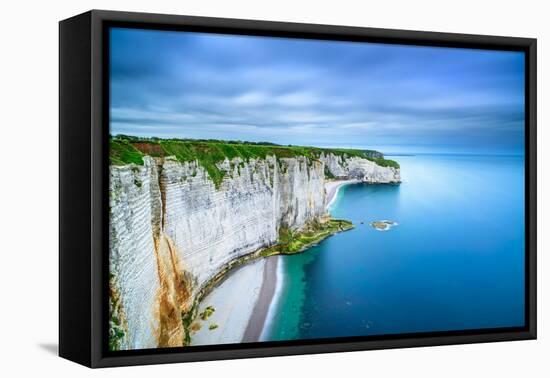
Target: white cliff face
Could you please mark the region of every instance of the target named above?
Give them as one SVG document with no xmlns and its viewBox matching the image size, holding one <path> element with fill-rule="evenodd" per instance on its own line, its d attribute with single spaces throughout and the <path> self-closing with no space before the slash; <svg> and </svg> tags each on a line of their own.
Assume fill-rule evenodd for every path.
<svg viewBox="0 0 550 378">
<path fill-rule="evenodd" d="M 369 160 L 356 157 L 344 157 L 332 154 L 321 154 L 320 159 L 326 166 L 328 170 L 334 177 L 342 179 L 345 178 L 352 178 L 359 179 L 368 183 L 398 183 L 401 181 L 400 174 L 400 170 L 392 167 L 382 167 Z"/>
<path fill-rule="evenodd" d="M 197 292 L 230 261 L 276 243 L 280 228 L 300 229 L 309 222 L 324 216 L 326 203 L 325 182 L 325 164 L 334 176 L 360 178 L 370 182 L 399 182 L 399 170 L 381 167 L 368 160 L 355 158 L 345 159 L 332 155 L 324 156 L 318 161 L 312 161 L 304 157 L 253 159 L 245 162 L 238 158 L 219 163 L 218 168 L 226 173 L 218 189 L 205 169 L 196 162 L 180 162 L 173 158 L 155 159 L 145 156 L 143 165 L 112 166 L 110 172 L 110 271 L 118 290 L 127 328 L 120 348 L 125 349 L 183 345 L 183 338 L 180 314 L 188 310 Z"/>
<path fill-rule="evenodd" d="M 181 163 L 168 158 L 162 166 L 161 181 L 165 196 L 164 231 L 174 242 L 184 269 L 192 274 L 198 284 L 194 288 L 199 288 L 219 271 L 223 265 L 236 258 L 277 242 L 279 227 L 300 228 L 307 222 L 324 215 L 325 194 L 323 168 L 321 164 L 309 162 L 305 159 L 284 159 L 278 162 L 272 157 L 265 160 L 252 160 L 246 163 L 236 159 L 231 162 L 226 161 L 219 165 L 227 173 L 218 191 L 206 171 L 195 162 Z"/>
<path fill-rule="evenodd" d="M 133 166 L 111 167 L 110 182 L 110 274 L 114 277 L 120 296 L 128 330 L 120 346 L 124 349 L 157 347 L 157 322 L 158 304 L 156 298 L 159 288 L 157 261 L 154 244 L 154 233 L 158 223 L 160 204 L 160 193 L 157 182 L 157 168 L 152 159 L 146 159 L 144 166 Z"/>
</svg>

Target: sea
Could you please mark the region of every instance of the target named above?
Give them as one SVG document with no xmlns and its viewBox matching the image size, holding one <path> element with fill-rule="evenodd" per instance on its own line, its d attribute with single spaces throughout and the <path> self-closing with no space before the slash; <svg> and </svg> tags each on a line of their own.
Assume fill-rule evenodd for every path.
<svg viewBox="0 0 550 378">
<path fill-rule="evenodd" d="M 341 187 L 329 210 L 333 217 L 351 220 L 355 225 L 355 229 L 331 236 L 302 254 L 279 256 L 280 282 L 262 338 L 269 341 L 470 330 L 524 326 L 525 245 L 524 156 L 424 154 L 420 155 L 390 157 L 401 164 L 402 183 L 398 185 L 384 185 L 354 184 Z M 370 222 L 384 220 L 396 223 L 385 231 L 374 228 Z"/>
</svg>

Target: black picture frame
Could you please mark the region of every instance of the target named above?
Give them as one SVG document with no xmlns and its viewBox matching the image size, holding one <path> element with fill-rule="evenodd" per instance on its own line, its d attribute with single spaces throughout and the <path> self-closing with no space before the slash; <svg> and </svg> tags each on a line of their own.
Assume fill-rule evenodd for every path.
<svg viewBox="0 0 550 378">
<path fill-rule="evenodd" d="M 487 342 L 536 339 L 536 61 L 536 39 L 428 32 L 246 20 L 92 10 L 59 23 L 59 158 L 59 220 L 59 356 L 90 367 L 101 367 L 288 355 Z M 361 337 L 273 342 L 111 352 L 107 351 L 108 229 L 108 139 L 109 122 L 108 59 L 108 40 L 106 31 L 111 25 L 152 29 L 194 31 L 281 37 L 388 43 L 479 49 L 525 51 L 525 134 L 525 196 L 526 258 L 525 271 L 525 327 Z"/>
</svg>

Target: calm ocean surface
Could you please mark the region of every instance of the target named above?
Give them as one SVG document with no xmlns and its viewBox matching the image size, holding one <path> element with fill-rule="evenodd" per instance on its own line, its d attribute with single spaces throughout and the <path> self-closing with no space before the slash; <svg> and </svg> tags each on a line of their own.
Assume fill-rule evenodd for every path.
<svg viewBox="0 0 550 378">
<path fill-rule="evenodd" d="M 401 165 L 403 183 L 399 185 L 352 185 L 341 188 L 330 210 L 332 216 L 353 221 L 357 228 L 329 238 L 303 254 L 281 257 L 284 278 L 280 296 L 265 338 L 271 340 L 314 338 L 519 326 L 524 322 L 524 157 L 485 156 L 419 155 L 394 157 Z M 377 231 L 368 224 L 375 220 L 395 220 L 399 225 L 387 231 Z"/>
</svg>

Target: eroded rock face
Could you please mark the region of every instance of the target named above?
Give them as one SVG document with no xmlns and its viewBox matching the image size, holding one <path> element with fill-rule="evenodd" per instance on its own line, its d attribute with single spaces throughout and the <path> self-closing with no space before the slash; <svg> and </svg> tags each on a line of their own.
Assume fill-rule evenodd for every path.
<svg viewBox="0 0 550 378">
<path fill-rule="evenodd" d="M 206 171 L 195 162 L 181 163 L 167 158 L 162 167 L 161 182 L 165 195 L 164 231 L 174 241 L 185 270 L 191 272 L 199 287 L 217 273 L 224 264 L 240 256 L 277 242 L 279 227 L 299 228 L 309 221 L 324 215 L 325 197 L 323 167 L 319 162 L 310 162 L 305 159 L 283 159 L 278 162 L 272 157 L 265 160 L 252 160 L 246 163 L 238 159 L 223 162 L 219 167 L 227 173 L 218 191 Z"/>
<path fill-rule="evenodd" d="M 326 195 L 325 190 L 325 165 L 335 177 L 364 179 L 369 182 L 399 182 L 399 170 L 378 166 L 369 160 L 356 158 L 345 159 L 333 155 L 324 156 L 318 161 L 311 161 L 305 157 L 277 159 L 273 157 L 243 161 L 238 158 L 219 163 L 218 168 L 226 174 L 218 189 L 205 169 L 196 162 L 180 162 L 170 157 L 162 159 L 144 157 L 144 165 L 111 166 L 110 175 L 110 272 L 119 294 L 126 329 L 120 341 L 120 349 L 146 348 L 183 345 L 186 341 L 180 314 L 187 312 L 198 291 L 231 260 L 276 243 L 280 227 L 299 229 L 307 223 L 325 216 Z"/>
<path fill-rule="evenodd" d="M 157 179 L 158 171 L 153 159 L 146 159 L 144 166 L 133 166 L 111 167 L 110 185 L 110 275 L 113 277 L 122 302 L 122 306 L 128 329 L 121 341 L 121 349 L 157 347 L 157 326 L 159 279 L 154 237 L 160 230 L 160 193 Z"/>
<path fill-rule="evenodd" d="M 392 167 L 382 167 L 371 161 L 358 158 L 351 158 L 347 163 L 348 176 L 351 178 L 356 178 L 368 183 L 398 183 L 401 181 L 400 174 L 400 170 Z"/>
<path fill-rule="evenodd" d="M 356 157 L 344 157 L 332 154 L 321 154 L 320 159 L 326 166 L 328 170 L 334 177 L 342 179 L 347 178 L 352 178 L 359 179 L 368 183 L 397 183 L 401 182 L 400 174 L 400 170 L 392 167 L 382 167 L 369 160 Z"/>
</svg>

